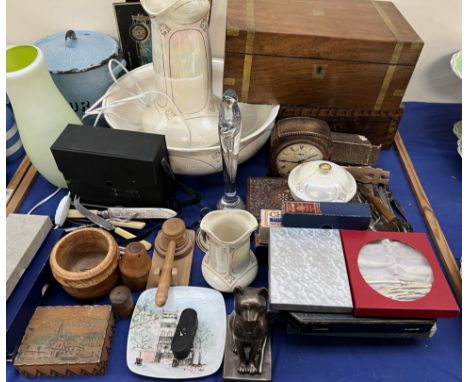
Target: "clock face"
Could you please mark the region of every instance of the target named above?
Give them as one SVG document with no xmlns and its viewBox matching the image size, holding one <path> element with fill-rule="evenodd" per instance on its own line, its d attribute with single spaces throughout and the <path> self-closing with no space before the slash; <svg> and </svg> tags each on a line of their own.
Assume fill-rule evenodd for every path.
<svg viewBox="0 0 468 382">
<path fill-rule="evenodd" d="M 297 143 L 288 146 L 281 150 L 277 156 L 275 163 L 278 174 L 283 177 L 287 177 L 293 168 L 302 163 L 313 160 L 319 160 L 323 159 L 323 155 L 321 151 L 315 146 L 311 144 L 303 143 Z"/>
</svg>

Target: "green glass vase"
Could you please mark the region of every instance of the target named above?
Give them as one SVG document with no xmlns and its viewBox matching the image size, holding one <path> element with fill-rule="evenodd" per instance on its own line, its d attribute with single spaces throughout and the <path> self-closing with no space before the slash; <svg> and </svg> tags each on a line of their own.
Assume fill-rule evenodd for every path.
<svg viewBox="0 0 468 382">
<path fill-rule="evenodd" d="M 51 152 L 50 147 L 69 123 L 80 124 L 80 120 L 56 87 L 51 77 L 42 51 L 31 44 L 6 48 L 6 87 L 7 93 L 14 110 L 18 130 L 26 153 L 32 163 L 41 175 L 54 185 L 58 187 L 66 187 L 65 179 L 56 164 Z"/>
</svg>

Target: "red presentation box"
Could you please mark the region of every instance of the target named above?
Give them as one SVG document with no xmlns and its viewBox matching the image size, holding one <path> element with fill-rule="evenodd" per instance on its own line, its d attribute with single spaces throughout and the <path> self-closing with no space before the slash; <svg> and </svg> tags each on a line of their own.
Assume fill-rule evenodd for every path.
<svg viewBox="0 0 468 382">
<path fill-rule="evenodd" d="M 349 230 L 341 230 L 341 235 L 353 299 L 355 316 L 380 317 L 423 318 L 453 318 L 459 313 L 459 308 L 436 258 L 428 238 L 424 233 L 392 232 L 380 232 Z M 388 297 L 377 291 L 367 283 L 362 274 L 358 264 L 358 258 L 363 247 L 367 244 L 377 242 L 383 239 L 390 239 L 389 244 L 393 241 L 398 241 L 405 244 L 423 255 L 432 270 L 433 281 L 429 291 L 424 296 L 411 301 L 401 301 Z M 367 259 L 375 260 L 383 259 L 376 250 L 376 256 L 372 259 L 372 253 L 367 252 Z M 405 272 L 405 268 L 400 266 L 401 272 Z M 392 273 L 387 271 L 387 275 Z"/>
</svg>

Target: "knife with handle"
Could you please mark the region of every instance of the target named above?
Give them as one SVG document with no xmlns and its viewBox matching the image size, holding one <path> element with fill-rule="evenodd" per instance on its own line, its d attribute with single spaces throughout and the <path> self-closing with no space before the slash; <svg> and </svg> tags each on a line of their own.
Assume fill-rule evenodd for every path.
<svg viewBox="0 0 468 382">
<path fill-rule="evenodd" d="M 100 227 L 108 231 L 111 231 L 124 238 L 128 240 L 133 238 L 137 236 L 119 227 L 117 227 L 108 221 L 101 217 L 95 214 L 80 204 L 79 198 L 75 196 L 74 203 L 75 208 L 85 217 Z M 141 240 L 140 243 L 144 246 L 146 250 L 150 250 L 152 246 L 149 242 L 145 240 Z"/>
<path fill-rule="evenodd" d="M 111 219 L 106 219 L 113 225 L 118 227 L 134 229 L 140 230 L 146 227 L 146 223 L 142 221 L 125 220 Z M 69 219 L 82 219 L 86 217 L 76 209 L 69 209 L 67 217 Z M 99 210 L 95 210 L 91 209 L 90 212 L 100 217 Z"/>
<path fill-rule="evenodd" d="M 168 219 L 176 216 L 178 213 L 170 209 L 164 208 L 135 208 L 115 207 L 111 207 L 103 211 L 95 210 L 89 210 L 99 216 L 106 219 L 123 220 L 131 220 L 135 219 L 139 220 L 152 219 Z M 68 212 L 68 218 L 83 218 L 82 214 L 76 210 L 70 209 Z"/>
</svg>

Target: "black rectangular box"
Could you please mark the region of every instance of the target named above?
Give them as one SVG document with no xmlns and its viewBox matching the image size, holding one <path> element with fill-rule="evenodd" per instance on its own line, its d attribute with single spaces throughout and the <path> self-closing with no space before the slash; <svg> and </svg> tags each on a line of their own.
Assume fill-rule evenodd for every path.
<svg viewBox="0 0 468 382">
<path fill-rule="evenodd" d="M 368 203 L 356 203 L 350 202 L 346 203 L 322 202 L 299 202 L 283 201 L 282 208 L 282 219 L 281 224 L 285 227 L 312 228 L 350 229 L 363 230 L 367 230 L 371 220 L 371 213 Z"/>
<path fill-rule="evenodd" d="M 108 206 L 142 207 L 147 206 L 166 207 L 168 199 L 174 194 L 174 182 L 162 162 L 169 164 L 168 154 L 164 135 L 152 134 L 77 125 L 68 125 L 52 146 L 51 150 L 59 169 L 63 173 L 72 196 L 78 195 L 84 203 Z"/>
<path fill-rule="evenodd" d="M 330 314 L 316 313 L 294 312 L 282 312 L 281 319 L 287 323 L 288 327 L 288 333 L 303 334 L 321 336 L 365 337 L 416 338 L 423 339 L 429 337 L 435 333 L 436 328 L 435 326 L 437 320 L 433 319 L 382 318 L 374 317 L 373 318 L 355 317 L 349 314 Z"/>
</svg>

